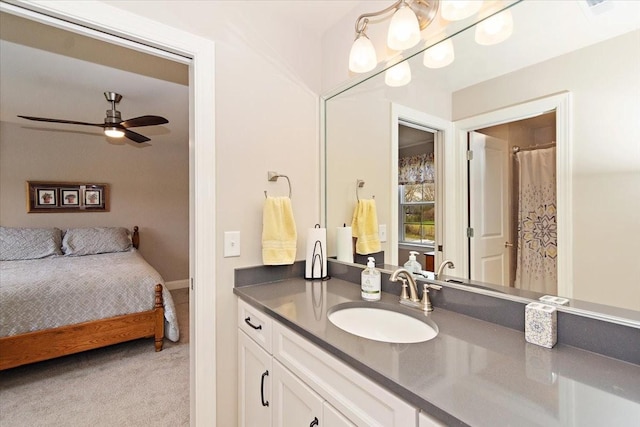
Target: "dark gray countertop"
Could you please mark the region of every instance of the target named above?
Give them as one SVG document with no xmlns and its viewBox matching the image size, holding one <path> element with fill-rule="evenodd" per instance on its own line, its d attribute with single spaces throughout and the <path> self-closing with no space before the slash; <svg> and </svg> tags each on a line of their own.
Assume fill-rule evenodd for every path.
<svg viewBox="0 0 640 427">
<path fill-rule="evenodd" d="M 522 332 L 439 308 L 428 316 L 439 326 L 439 335 L 431 341 L 414 344 L 392 344 L 373 341 L 352 335 L 334 326 L 327 318 L 327 310 L 336 304 L 360 300 L 360 287 L 353 283 L 337 279 L 313 282 L 295 278 L 276 282 L 234 288 L 234 292 L 242 299 L 287 326 L 408 402 L 451 425 L 490 426 L 638 426 L 640 418 L 640 366 L 561 344 L 549 349 L 526 343 Z M 421 312 L 399 305 L 397 295 L 383 293 L 381 302 L 371 304 L 389 304 L 414 313 Z"/>
</svg>

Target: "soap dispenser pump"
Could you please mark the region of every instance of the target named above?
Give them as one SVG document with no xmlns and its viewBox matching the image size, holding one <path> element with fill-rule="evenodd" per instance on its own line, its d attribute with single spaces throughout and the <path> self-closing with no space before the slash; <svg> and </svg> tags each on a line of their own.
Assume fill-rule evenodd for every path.
<svg viewBox="0 0 640 427">
<path fill-rule="evenodd" d="M 371 301 L 378 301 L 381 297 L 381 275 L 379 271 L 375 269 L 375 258 L 369 256 L 367 266 L 361 273 L 361 296 L 364 300 Z"/>
<path fill-rule="evenodd" d="M 415 257 L 419 253 L 415 251 L 410 251 L 410 253 L 409 260 L 404 264 L 404 268 L 415 276 L 416 275 L 420 275 L 422 271 L 422 267 Z"/>
</svg>

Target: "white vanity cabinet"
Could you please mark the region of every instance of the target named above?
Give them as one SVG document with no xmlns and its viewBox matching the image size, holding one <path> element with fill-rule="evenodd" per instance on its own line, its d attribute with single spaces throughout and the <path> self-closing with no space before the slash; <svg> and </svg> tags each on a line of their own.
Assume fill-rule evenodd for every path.
<svg viewBox="0 0 640 427">
<path fill-rule="evenodd" d="M 238 304 L 238 372 L 239 425 L 245 427 L 262 426 L 285 427 L 353 427 L 357 426 L 378 427 L 416 427 L 418 411 L 407 403 L 373 382 L 321 348 L 239 299 Z"/>
<path fill-rule="evenodd" d="M 418 427 L 447 427 L 443 423 L 438 420 L 435 419 L 426 413 L 424 412 L 420 412 L 418 419 Z"/>
<path fill-rule="evenodd" d="M 238 313 L 238 404 L 239 426 L 245 427 L 258 426 L 264 426 L 268 427 L 272 425 L 272 388 L 273 378 L 271 347 L 271 338 L 272 322 L 271 318 L 257 311 L 247 304 L 239 300 Z"/>
<path fill-rule="evenodd" d="M 273 376 L 272 361 L 272 356 L 263 349 L 245 333 L 239 329 L 238 334 L 238 385 L 239 425 L 243 427 L 258 426 L 271 426 L 272 412 L 272 380 Z"/>
</svg>

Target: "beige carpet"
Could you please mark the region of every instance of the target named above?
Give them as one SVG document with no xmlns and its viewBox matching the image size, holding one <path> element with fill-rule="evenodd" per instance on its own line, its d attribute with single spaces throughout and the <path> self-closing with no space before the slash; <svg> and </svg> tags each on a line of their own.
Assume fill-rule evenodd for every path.
<svg viewBox="0 0 640 427">
<path fill-rule="evenodd" d="M 188 289 L 171 291 L 175 301 L 181 336 L 179 343 L 173 343 L 165 339 L 164 351 L 156 353 L 152 339 L 134 341 L 0 372 L 0 427 L 40 426 L 189 426 L 189 396 Z"/>
</svg>

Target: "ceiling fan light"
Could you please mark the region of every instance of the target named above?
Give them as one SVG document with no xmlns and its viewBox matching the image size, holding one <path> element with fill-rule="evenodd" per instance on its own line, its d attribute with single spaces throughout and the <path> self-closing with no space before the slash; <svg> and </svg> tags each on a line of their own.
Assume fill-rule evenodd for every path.
<svg viewBox="0 0 640 427">
<path fill-rule="evenodd" d="M 425 50 L 423 58 L 423 64 L 428 68 L 441 68 L 450 64 L 454 61 L 455 57 L 454 47 L 451 39 L 447 39 Z"/>
<path fill-rule="evenodd" d="M 513 32 L 513 20 L 511 12 L 509 10 L 505 10 L 492 16 L 476 25 L 475 39 L 478 44 L 483 45 L 492 45 L 500 43 L 510 37 Z"/>
<path fill-rule="evenodd" d="M 365 33 L 363 32 L 358 35 L 351 48 L 349 58 L 349 70 L 356 73 L 364 73 L 373 70 L 377 64 L 377 58 L 375 49 L 372 43 Z"/>
<path fill-rule="evenodd" d="M 408 62 L 404 60 L 386 70 L 385 75 L 385 82 L 388 86 L 393 87 L 399 87 L 403 86 L 407 84 L 411 81 L 411 70 Z"/>
<path fill-rule="evenodd" d="M 419 21 L 412 9 L 403 2 L 400 5 L 398 10 L 394 13 L 389 26 L 387 38 L 387 44 L 391 49 L 400 51 L 411 48 L 419 42 L 421 38 Z"/>
<path fill-rule="evenodd" d="M 116 127 L 105 127 L 104 130 L 105 135 L 109 137 L 116 138 L 120 138 L 124 137 L 125 133 L 125 132 L 120 129 Z"/>
<path fill-rule="evenodd" d="M 481 9 L 483 1 L 479 0 L 443 0 L 441 3 L 441 16 L 448 21 L 456 21 L 464 19 L 473 15 Z"/>
</svg>

